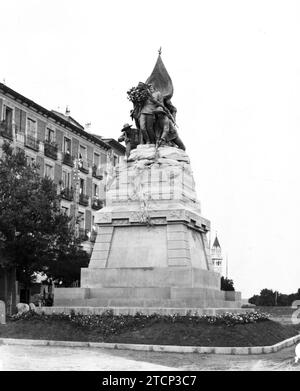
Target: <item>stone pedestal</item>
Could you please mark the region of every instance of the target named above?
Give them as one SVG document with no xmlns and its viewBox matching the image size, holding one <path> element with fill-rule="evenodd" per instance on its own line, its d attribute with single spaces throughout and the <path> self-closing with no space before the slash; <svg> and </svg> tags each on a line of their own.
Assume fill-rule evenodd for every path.
<svg viewBox="0 0 300 391">
<path fill-rule="evenodd" d="M 153 145 L 141 145 L 131 153 L 128 161 L 117 167 L 114 174 L 109 180 L 106 207 L 97 212 L 95 222 L 98 228 L 98 232 L 89 267 L 81 270 L 81 288 L 61 288 L 55 290 L 55 306 L 64 306 L 109 308 L 124 308 L 156 312 L 160 309 L 176 310 L 215 308 L 239 309 L 241 300 L 239 292 L 229 296 L 220 290 L 220 275 L 212 270 L 211 258 L 206 235 L 210 228 L 210 222 L 201 216 L 200 205 L 197 199 L 193 177 L 188 156 L 184 151 L 173 147 L 161 147 L 156 150 Z"/>
</svg>

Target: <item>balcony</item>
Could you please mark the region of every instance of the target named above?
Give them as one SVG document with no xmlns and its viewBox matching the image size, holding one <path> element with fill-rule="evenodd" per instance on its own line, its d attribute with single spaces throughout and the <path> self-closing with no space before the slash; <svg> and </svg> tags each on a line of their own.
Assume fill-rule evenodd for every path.
<svg viewBox="0 0 300 391">
<path fill-rule="evenodd" d="M 10 140 L 14 140 L 13 139 L 12 125 L 7 123 L 6 122 L 5 120 L 0 122 L 0 134 L 1 136 Z"/>
<path fill-rule="evenodd" d="M 103 200 L 101 200 L 97 197 L 93 197 L 91 206 L 93 210 L 98 210 L 102 208 L 103 208 Z"/>
<path fill-rule="evenodd" d="M 92 170 L 92 176 L 97 179 L 101 180 L 103 179 L 103 175 L 100 174 L 100 170 L 98 169 L 96 165 L 93 165 Z"/>
<path fill-rule="evenodd" d="M 82 241 L 87 241 L 89 240 L 88 231 L 88 230 L 83 228 L 79 228 L 79 239 Z"/>
<path fill-rule="evenodd" d="M 79 204 L 84 206 L 88 206 L 89 202 L 89 196 L 83 193 L 82 192 L 79 196 Z"/>
<path fill-rule="evenodd" d="M 87 162 L 86 162 L 81 159 L 79 159 L 78 167 L 80 171 L 86 174 L 89 174 L 89 168 Z"/>
<path fill-rule="evenodd" d="M 34 137 L 27 135 L 25 137 L 25 146 L 35 151 L 39 151 L 39 141 Z"/>
<path fill-rule="evenodd" d="M 47 141 L 45 141 L 44 146 L 44 152 L 45 156 L 49 157 L 55 160 L 57 160 L 57 152 L 58 148 L 56 143 Z"/>
<path fill-rule="evenodd" d="M 64 153 L 63 156 L 63 163 L 70 166 L 71 167 L 73 167 L 73 158 L 70 153 Z"/>
<path fill-rule="evenodd" d="M 69 201 L 73 201 L 74 196 L 74 192 L 72 188 L 65 188 L 61 190 L 61 195 L 63 199 L 64 197 L 64 199 Z"/>
</svg>

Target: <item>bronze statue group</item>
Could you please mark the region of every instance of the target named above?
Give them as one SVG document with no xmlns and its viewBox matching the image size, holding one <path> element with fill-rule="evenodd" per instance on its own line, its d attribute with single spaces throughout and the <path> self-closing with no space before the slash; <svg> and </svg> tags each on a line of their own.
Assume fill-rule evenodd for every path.
<svg viewBox="0 0 300 391">
<path fill-rule="evenodd" d="M 133 104 L 133 108 L 130 113 L 132 119 L 135 123 L 136 129 L 127 123 L 121 128 L 122 136 L 117 140 L 120 142 L 124 141 L 126 145 L 126 155 L 128 159 L 131 150 L 136 148 L 140 144 L 153 144 L 157 147 L 164 145 L 176 146 L 185 151 L 185 146 L 178 135 L 176 121 L 175 123 L 177 108 L 170 102 L 173 95 L 173 86 L 172 81 L 161 59 L 161 50 L 160 48 L 158 58 L 154 68 L 150 76 L 145 83 L 139 82 L 137 86 L 132 88 L 127 92 L 128 98 Z"/>
<path fill-rule="evenodd" d="M 177 110 L 168 97 L 165 98 L 161 92 L 151 84 L 144 83 L 140 82 L 137 87 L 134 87 L 127 92 L 129 100 L 133 102 L 133 108 L 131 111 L 131 118 L 135 121 L 136 129 L 126 122 L 121 130 L 122 134 L 117 141 L 121 142 L 124 141 L 126 145 L 126 155 L 128 159 L 131 150 L 135 148 L 140 144 L 155 144 L 157 148 L 162 145 L 175 145 L 179 148 L 185 150 L 185 146 L 178 135 L 175 119 Z"/>
</svg>

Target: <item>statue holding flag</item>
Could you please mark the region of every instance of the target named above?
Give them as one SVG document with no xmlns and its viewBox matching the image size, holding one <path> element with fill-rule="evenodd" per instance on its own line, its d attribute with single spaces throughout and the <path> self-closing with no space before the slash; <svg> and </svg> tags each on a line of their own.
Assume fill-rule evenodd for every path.
<svg viewBox="0 0 300 391">
<path fill-rule="evenodd" d="M 161 49 L 156 64 L 150 76 L 145 83 L 139 82 L 137 86 L 132 88 L 127 92 L 128 98 L 133 104 L 133 110 L 131 110 L 131 116 L 142 135 L 141 139 L 142 143 L 155 144 L 157 147 L 165 144 L 172 145 L 176 145 L 181 149 L 185 150 L 185 146 L 178 135 L 175 119 L 177 110 L 175 106 L 170 102 L 173 95 L 173 86 L 172 81 L 161 59 Z"/>
</svg>

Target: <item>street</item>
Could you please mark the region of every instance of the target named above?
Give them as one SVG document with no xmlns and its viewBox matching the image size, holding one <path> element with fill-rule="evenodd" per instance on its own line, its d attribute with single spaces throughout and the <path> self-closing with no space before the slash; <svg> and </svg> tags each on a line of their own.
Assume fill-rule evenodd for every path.
<svg viewBox="0 0 300 391">
<path fill-rule="evenodd" d="M 187 370 L 201 371 L 208 370 L 229 370 L 233 371 L 244 370 L 300 370 L 300 364 L 294 364 L 295 348 L 294 346 L 273 354 L 241 356 L 237 355 L 190 354 L 167 353 L 134 351 L 124 350 L 116 350 L 93 348 L 82 348 L 38 346 L 8 345 L 0 345 L 0 370 L 11 371 L 17 370 L 24 371 L 80 371 L 84 370 L 99 371 L 112 371 L 116 370 L 123 371 L 157 371 L 170 370 L 174 371 Z"/>
</svg>

